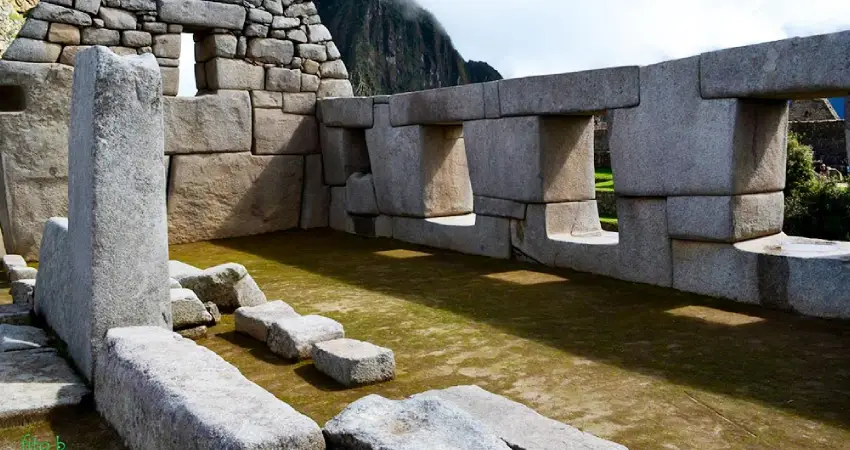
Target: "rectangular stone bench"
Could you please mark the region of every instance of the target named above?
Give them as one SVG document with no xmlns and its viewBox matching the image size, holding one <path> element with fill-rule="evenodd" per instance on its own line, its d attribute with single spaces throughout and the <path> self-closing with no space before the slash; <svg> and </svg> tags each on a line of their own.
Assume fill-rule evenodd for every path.
<svg viewBox="0 0 850 450">
<path fill-rule="evenodd" d="M 130 448 L 161 449 L 216 448 L 275 448 L 319 450 L 325 448 L 324 438 L 316 423 L 244 377 L 238 370 L 213 352 L 162 328 L 152 327 L 113 328 L 106 335 L 105 349 L 99 354 L 95 375 L 95 398 L 98 411 L 118 432 Z"/>
</svg>

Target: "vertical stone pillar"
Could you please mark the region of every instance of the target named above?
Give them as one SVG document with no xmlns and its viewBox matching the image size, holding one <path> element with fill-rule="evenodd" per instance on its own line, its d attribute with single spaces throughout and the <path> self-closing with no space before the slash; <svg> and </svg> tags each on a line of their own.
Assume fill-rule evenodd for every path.
<svg viewBox="0 0 850 450">
<path fill-rule="evenodd" d="M 69 137 L 69 245 L 71 260 L 71 301 L 84 311 L 77 325 L 86 336 L 84 348 L 69 347 L 69 351 L 82 373 L 92 381 L 98 355 L 107 330 L 117 327 L 152 325 L 171 328 L 167 262 L 166 180 L 162 169 L 164 150 L 161 92 L 163 84 L 156 60 L 152 55 L 119 57 L 106 48 L 98 46 L 78 53 L 74 76 Z"/>
</svg>

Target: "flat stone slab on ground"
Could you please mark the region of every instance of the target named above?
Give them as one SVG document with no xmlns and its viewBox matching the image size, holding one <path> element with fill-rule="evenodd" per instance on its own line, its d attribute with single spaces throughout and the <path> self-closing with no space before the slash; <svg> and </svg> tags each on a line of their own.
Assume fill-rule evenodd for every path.
<svg viewBox="0 0 850 450">
<path fill-rule="evenodd" d="M 627 450 L 624 446 L 602 439 L 573 427 L 541 415 L 529 407 L 483 389 L 474 385 L 450 387 L 446 389 L 429 391 L 413 396 L 413 398 L 438 398 L 450 402 L 486 425 L 491 429 L 513 449 L 518 450 L 566 449 L 599 450 Z"/>
<path fill-rule="evenodd" d="M 10 304 L 0 305 L 0 324 L 24 325 L 28 325 L 31 323 L 30 306 L 26 305 Z"/>
<path fill-rule="evenodd" d="M 8 419 L 18 419 L 22 417 L 44 414 L 55 408 L 80 404 L 91 391 L 55 349 L 36 349 L 38 350 L 19 351 L 0 354 L 0 417 L 0 423 Z"/>
<path fill-rule="evenodd" d="M 393 351 L 367 342 L 345 338 L 313 344 L 312 357 L 317 369 L 345 386 L 351 386 L 375 383 L 390 380 L 395 377 L 395 361 Z"/>
<path fill-rule="evenodd" d="M 341 450 L 416 450 L 442 449 L 487 450 L 506 450 L 510 448 L 488 427 L 450 402 L 435 397 L 406 399 L 397 401 L 384 398 L 374 394 L 362 398 L 351 404 L 324 426 L 324 434 L 329 448 Z"/>
<path fill-rule="evenodd" d="M 21 255 L 7 254 L 2 257 L 2 263 L 4 270 L 8 271 L 12 267 L 27 267 L 27 263 Z"/>
<path fill-rule="evenodd" d="M 313 344 L 343 338 L 344 334 L 343 326 L 338 322 L 326 317 L 314 315 L 280 319 L 273 323 L 269 329 L 267 343 L 270 350 L 274 353 L 290 359 L 305 359 L 310 358 Z"/>
<path fill-rule="evenodd" d="M 280 319 L 293 318 L 301 316 L 291 306 L 281 300 L 277 300 L 260 305 L 251 307 L 244 307 L 238 308 L 235 312 L 235 328 L 237 332 L 243 333 L 263 342 L 267 342 L 267 335 L 272 323 Z"/>
<path fill-rule="evenodd" d="M 8 271 L 10 281 L 14 281 L 25 280 L 30 279 L 35 280 L 37 276 L 37 269 L 30 267 L 11 267 Z"/>
<path fill-rule="evenodd" d="M 30 350 L 48 346 L 48 337 L 44 330 L 35 327 L 22 325 L 0 324 L 0 353 L 23 350 Z"/>
</svg>

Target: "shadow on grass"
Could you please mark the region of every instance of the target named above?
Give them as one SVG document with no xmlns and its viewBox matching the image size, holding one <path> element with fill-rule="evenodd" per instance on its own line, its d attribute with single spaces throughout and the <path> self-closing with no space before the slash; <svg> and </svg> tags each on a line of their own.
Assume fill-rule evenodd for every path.
<svg viewBox="0 0 850 450">
<path fill-rule="evenodd" d="M 262 361 L 273 365 L 282 366 L 292 366 L 297 365 L 298 361 L 284 359 L 270 351 L 265 343 L 248 336 L 232 331 L 228 331 L 216 335 L 216 337 L 223 339 L 237 346 L 246 349 L 254 357 Z"/>
<path fill-rule="evenodd" d="M 310 363 L 309 364 L 305 364 L 295 369 L 295 373 L 304 380 L 314 387 L 325 392 L 336 392 L 348 389 L 328 376 L 318 370 L 318 369 L 314 364 Z"/>
<path fill-rule="evenodd" d="M 520 263 L 457 254 L 386 240 L 371 240 L 324 230 L 320 231 L 278 233 L 255 238 L 242 238 L 217 241 L 217 245 L 248 253 L 337 280 L 364 289 L 459 314 L 495 326 L 511 334 L 536 341 L 567 352 L 643 374 L 660 377 L 681 385 L 694 386 L 738 398 L 753 400 L 806 417 L 850 427 L 850 322 L 806 318 L 651 286 L 622 282 L 598 276 Z M 322 390 L 323 383 L 308 365 L 295 370 Z M 393 257 L 398 249 L 423 252 L 416 257 Z"/>
</svg>

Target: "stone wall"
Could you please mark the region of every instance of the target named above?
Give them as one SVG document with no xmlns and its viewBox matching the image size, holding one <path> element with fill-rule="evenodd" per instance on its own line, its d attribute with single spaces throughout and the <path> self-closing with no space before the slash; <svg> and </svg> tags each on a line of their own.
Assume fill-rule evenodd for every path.
<svg viewBox="0 0 850 450">
<path fill-rule="evenodd" d="M 790 131 L 800 135 L 800 139 L 803 144 L 811 146 L 814 152 L 814 158 L 840 170 L 847 165 L 847 145 L 845 133 L 846 127 L 845 120 L 835 120 L 790 122 L 789 127 Z"/>
<path fill-rule="evenodd" d="M 153 53 L 163 78 L 166 168 L 168 175 L 169 229 L 172 243 L 255 234 L 304 226 L 326 226 L 328 193 L 307 195 L 304 186 L 316 172 L 306 173 L 308 157 L 320 154 L 315 108 L 317 98 L 352 96 L 347 70 L 327 29 L 321 23 L 314 2 L 299 0 L 251 0 L 238 4 L 201 0 L 58 0 L 38 3 L 28 14 L 26 22 L 0 62 L 0 144 L 2 175 L 0 219 L 7 250 L 37 260 L 42 224 L 50 217 L 67 215 L 67 152 L 69 99 L 75 56 L 80 50 L 93 45 L 107 46 L 119 55 Z M 177 97 L 181 33 L 193 33 L 195 41 L 195 79 L 200 92 L 195 98 Z"/>
</svg>

